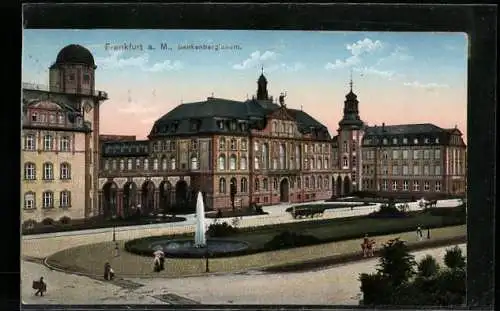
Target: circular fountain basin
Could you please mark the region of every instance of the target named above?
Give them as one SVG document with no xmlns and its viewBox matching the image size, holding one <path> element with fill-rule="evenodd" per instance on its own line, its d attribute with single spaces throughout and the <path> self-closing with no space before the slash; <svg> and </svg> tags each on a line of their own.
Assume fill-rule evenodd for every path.
<svg viewBox="0 0 500 311">
<path fill-rule="evenodd" d="M 222 257 L 240 255 L 249 247 L 248 243 L 236 240 L 216 239 L 207 239 L 205 247 L 196 247 L 194 240 L 186 239 L 178 239 L 170 240 L 166 239 L 164 240 L 156 241 L 150 244 L 149 248 L 153 250 L 160 250 L 164 252 L 167 257 L 190 258 L 201 258 L 206 256 L 208 251 L 208 257 Z"/>
</svg>

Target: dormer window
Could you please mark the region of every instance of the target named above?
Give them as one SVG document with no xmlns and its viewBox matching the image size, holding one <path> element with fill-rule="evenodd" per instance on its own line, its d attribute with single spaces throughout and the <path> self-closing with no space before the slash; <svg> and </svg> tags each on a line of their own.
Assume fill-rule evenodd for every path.
<svg viewBox="0 0 500 311">
<path fill-rule="evenodd" d="M 392 145 L 397 145 L 397 142 L 398 144 L 397 138 L 393 138 L 392 142 L 394 144 Z"/>
<path fill-rule="evenodd" d="M 440 143 L 439 142 L 439 138 L 436 138 L 435 141 L 436 144 Z"/>
<path fill-rule="evenodd" d="M 424 141 L 425 144 L 428 144 L 429 143 L 429 139 L 427 138 L 425 138 Z"/>
<path fill-rule="evenodd" d="M 222 120 L 218 120 L 220 121 L 217 121 L 217 127 L 222 130 L 223 128 L 224 130 L 224 122 Z"/>
<path fill-rule="evenodd" d="M 403 144 L 408 144 L 408 140 L 405 136 L 405 138 L 403 138 Z"/>
<path fill-rule="evenodd" d="M 191 121 L 191 130 L 193 131 L 197 131 L 198 129 L 198 122 L 196 121 Z"/>
<path fill-rule="evenodd" d="M 235 121 L 231 121 L 230 124 L 230 129 L 233 131 L 237 130 L 236 129 L 236 122 Z"/>
<path fill-rule="evenodd" d="M 31 115 L 31 120 L 34 122 L 36 122 L 38 118 L 38 116 L 37 112 L 33 112 Z"/>
<path fill-rule="evenodd" d="M 246 123 L 241 123 L 240 126 L 241 131 L 246 131 L 247 129 Z"/>
<path fill-rule="evenodd" d="M 418 144 L 419 143 L 418 138 L 415 138 L 414 140 L 414 144 Z"/>
<path fill-rule="evenodd" d="M 388 141 L 387 138 L 384 138 L 383 140 L 383 144 L 386 145 L 387 145 Z"/>
</svg>

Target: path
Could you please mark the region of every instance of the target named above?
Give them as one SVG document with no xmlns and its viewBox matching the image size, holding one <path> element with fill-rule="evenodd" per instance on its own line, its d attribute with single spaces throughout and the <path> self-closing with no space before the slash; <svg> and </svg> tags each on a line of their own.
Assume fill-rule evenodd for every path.
<svg viewBox="0 0 500 311">
<path fill-rule="evenodd" d="M 126 289 L 107 283 L 80 276 L 69 275 L 60 272 L 52 271 L 41 265 L 23 261 L 22 270 L 22 299 L 25 303 L 58 304 L 159 304 L 166 303 L 152 296 L 168 295 L 173 300 L 179 301 L 183 299 L 188 303 L 198 302 L 204 304 L 299 304 L 303 305 L 316 304 L 330 305 L 335 304 L 357 305 L 360 298 L 358 275 L 364 272 L 369 273 L 374 271 L 378 260 L 374 259 L 361 262 L 331 267 L 323 270 L 295 273 L 267 274 L 260 273 L 172 279 L 167 281 L 160 279 L 128 279 L 128 281 L 145 285 L 134 289 Z M 35 297 L 31 288 L 31 284 L 34 275 L 38 276 L 43 275 L 48 283 L 48 294 L 43 297 Z M 417 261 L 426 254 L 430 254 L 441 260 L 447 247 L 415 252 Z M 460 246 L 465 254 L 466 248 L 464 244 Z M 79 288 L 74 288 L 77 283 Z"/>
</svg>

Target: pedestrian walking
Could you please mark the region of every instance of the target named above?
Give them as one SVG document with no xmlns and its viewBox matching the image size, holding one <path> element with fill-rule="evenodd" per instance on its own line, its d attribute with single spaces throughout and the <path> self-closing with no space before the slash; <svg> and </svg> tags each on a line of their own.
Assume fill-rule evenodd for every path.
<svg viewBox="0 0 500 311">
<path fill-rule="evenodd" d="M 427 230 L 427 239 L 430 239 L 430 227 L 428 227 Z"/>
<path fill-rule="evenodd" d="M 418 240 L 421 241 L 423 236 L 422 230 L 420 226 L 418 226 L 416 231 L 417 237 Z"/>
<path fill-rule="evenodd" d="M 112 280 L 114 276 L 114 272 L 109 262 L 106 262 L 104 266 L 104 279 L 107 280 Z"/>
<path fill-rule="evenodd" d="M 156 272 L 160 272 L 161 269 L 160 256 L 155 255 L 153 262 L 153 271 Z"/>
<path fill-rule="evenodd" d="M 46 293 L 47 287 L 47 286 L 45 282 L 43 277 L 40 277 L 39 281 L 34 281 L 33 284 L 33 289 L 36 289 L 35 296 L 38 296 L 39 293 L 42 297 L 45 291 Z"/>
</svg>

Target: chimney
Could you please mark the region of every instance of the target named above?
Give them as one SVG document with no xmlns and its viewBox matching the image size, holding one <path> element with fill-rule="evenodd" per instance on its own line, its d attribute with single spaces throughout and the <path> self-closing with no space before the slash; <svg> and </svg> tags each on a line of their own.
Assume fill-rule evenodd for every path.
<svg viewBox="0 0 500 311">
<path fill-rule="evenodd" d="M 382 131 L 385 132 L 385 124 L 383 121 L 382 126 Z"/>
</svg>

